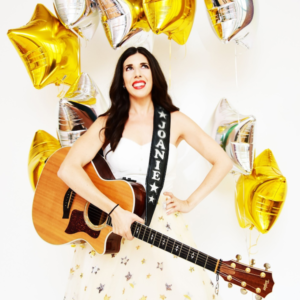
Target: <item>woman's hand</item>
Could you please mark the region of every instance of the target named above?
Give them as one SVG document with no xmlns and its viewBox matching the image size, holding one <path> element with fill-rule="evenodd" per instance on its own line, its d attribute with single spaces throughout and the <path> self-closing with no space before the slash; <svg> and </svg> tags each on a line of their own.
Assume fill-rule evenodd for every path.
<svg viewBox="0 0 300 300">
<path fill-rule="evenodd" d="M 163 194 L 166 196 L 170 197 L 168 198 L 170 199 L 166 200 L 166 207 L 167 213 L 168 215 L 175 212 L 181 212 L 185 213 L 190 212 L 193 208 L 189 203 L 187 200 L 181 200 L 177 198 L 170 192 L 164 192 Z"/>
<path fill-rule="evenodd" d="M 136 221 L 140 223 L 144 224 L 144 220 L 135 214 L 123 209 L 119 206 L 111 213 L 112 222 L 113 226 L 113 232 L 129 240 L 132 240 L 133 238 L 131 231 L 131 224 Z"/>
</svg>

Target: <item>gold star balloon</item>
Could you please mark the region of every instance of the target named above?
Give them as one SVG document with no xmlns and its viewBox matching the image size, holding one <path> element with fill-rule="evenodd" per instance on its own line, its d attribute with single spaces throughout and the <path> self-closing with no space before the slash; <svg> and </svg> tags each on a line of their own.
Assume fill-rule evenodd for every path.
<svg viewBox="0 0 300 300">
<path fill-rule="evenodd" d="M 143 0 L 143 7 L 148 21 L 152 30 L 156 34 L 165 33 L 168 37 L 176 42 L 181 45 L 185 44 L 187 41 L 192 28 L 195 14 L 196 6 L 196 0 Z"/>
<path fill-rule="evenodd" d="M 62 83 L 71 85 L 77 79 L 80 74 L 79 43 L 78 38 L 73 32 L 65 28 L 59 21 L 46 7 L 41 4 L 37 4 L 31 20 L 24 26 L 17 29 L 12 29 L 8 31 L 8 36 L 15 47 L 25 66 L 35 88 L 40 89 L 51 83 L 58 85 Z"/>
<path fill-rule="evenodd" d="M 267 233 L 272 227 L 278 218 L 285 202 L 287 191 L 287 184 L 286 179 L 282 174 L 271 150 L 267 149 L 260 154 L 254 161 L 254 168 L 250 176 L 241 175 L 237 183 L 236 203 L 236 211 L 239 223 L 242 228 L 251 227 L 255 226 L 260 233 Z"/>
<path fill-rule="evenodd" d="M 48 133 L 42 130 L 38 130 L 35 134 L 30 149 L 28 160 L 28 171 L 30 182 L 32 186 L 33 190 L 35 190 L 37 183 L 48 158 L 57 150 L 61 148 L 60 144 L 58 140 Z"/>
</svg>

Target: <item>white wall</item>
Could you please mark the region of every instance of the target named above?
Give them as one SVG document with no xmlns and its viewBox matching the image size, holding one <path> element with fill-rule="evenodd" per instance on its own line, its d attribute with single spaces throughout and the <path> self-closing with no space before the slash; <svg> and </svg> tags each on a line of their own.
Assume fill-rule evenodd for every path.
<svg viewBox="0 0 300 300">
<path fill-rule="evenodd" d="M 252 50 L 246 51 L 239 48 L 240 54 L 237 59 L 239 87 L 235 82 L 234 46 L 219 44 L 210 28 L 206 15 L 203 1 L 199 0 L 195 23 L 186 48 L 187 53 L 185 58 L 185 47 L 172 42 L 172 61 L 169 60 L 169 42 L 165 35 L 155 36 L 154 53 L 168 79 L 170 63 L 172 67 L 171 94 L 176 105 L 209 133 L 212 114 L 221 98 L 226 97 L 242 114 L 252 114 L 257 117 L 256 148 L 257 155 L 267 148 L 272 150 L 283 174 L 287 177 L 289 188 L 286 204 L 278 221 L 269 233 L 260 237 L 254 257 L 257 261 L 256 267 L 262 267 L 263 263 L 269 262 L 274 273 L 275 287 L 267 300 L 297 299 L 298 269 L 299 205 L 299 143 L 296 128 L 299 111 L 299 86 L 300 54 L 298 16 L 300 4 L 297 0 L 274 1 L 266 0 L 256 4 L 255 38 Z M 33 193 L 27 176 L 27 160 L 30 146 L 35 130 L 43 129 L 55 136 L 56 119 L 55 114 L 58 90 L 53 84 L 41 90 L 34 89 L 21 60 L 6 35 L 7 30 L 25 25 L 29 21 L 37 2 L 33 0 L 2 1 L 1 34 L 1 136 L 1 244 L 0 249 L 1 299 L 62 299 L 69 271 L 69 266 L 73 250 L 70 246 L 57 247 L 48 245 L 39 238 L 34 229 L 31 217 Z M 244 263 L 248 261 L 246 239 L 250 232 L 240 228 L 235 215 L 234 202 L 234 178 L 229 174 L 216 190 L 189 215 L 192 230 L 199 249 L 213 256 L 226 260 L 234 258 L 237 253 L 242 254 Z M 121 52 L 111 50 L 101 26 L 94 37 L 82 50 L 82 70 L 89 73 L 96 82 L 107 100 L 109 88 L 116 62 Z M 209 164 L 196 152 L 183 142 L 179 148 L 178 174 L 176 195 L 183 199 L 193 192 L 210 169 Z M 221 279 L 220 291 L 224 299 L 252 299 L 252 295 L 242 296 L 237 287 L 229 290 L 226 283 Z M 53 11 L 52 0 L 44 0 L 43 4 Z M 252 240 L 258 235 L 253 231 Z"/>
</svg>

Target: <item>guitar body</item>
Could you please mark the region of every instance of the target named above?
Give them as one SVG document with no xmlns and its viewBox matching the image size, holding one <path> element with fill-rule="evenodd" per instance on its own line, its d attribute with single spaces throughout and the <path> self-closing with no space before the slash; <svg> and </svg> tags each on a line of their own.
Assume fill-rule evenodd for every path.
<svg viewBox="0 0 300 300">
<path fill-rule="evenodd" d="M 43 170 L 38 182 L 34 197 L 32 213 L 33 222 L 36 230 L 42 239 L 51 244 L 60 245 L 77 241 L 84 240 L 90 244 L 98 253 L 103 254 L 116 253 L 120 251 L 121 236 L 114 234 L 111 226 L 107 226 L 107 214 L 81 197 L 69 188 L 57 175 L 60 166 L 70 149 L 70 147 L 66 147 L 58 150 L 49 158 Z M 124 180 L 116 180 L 103 157 L 97 154 L 93 161 L 86 165 L 84 169 L 97 188 L 106 196 L 124 209 L 133 212 L 141 217 L 145 215 L 145 190 L 142 185 L 134 182 L 128 182 Z"/>
</svg>

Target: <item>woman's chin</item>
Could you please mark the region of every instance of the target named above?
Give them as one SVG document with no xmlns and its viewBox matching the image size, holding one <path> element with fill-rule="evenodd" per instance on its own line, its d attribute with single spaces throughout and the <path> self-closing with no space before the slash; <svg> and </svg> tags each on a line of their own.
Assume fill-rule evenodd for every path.
<svg viewBox="0 0 300 300">
<path fill-rule="evenodd" d="M 151 91 L 147 91 L 142 89 L 141 90 L 137 90 L 133 89 L 135 90 L 130 89 L 132 90 L 128 91 L 131 97 L 137 98 L 141 98 L 141 99 L 149 96 L 150 94 L 151 96 Z"/>
</svg>

